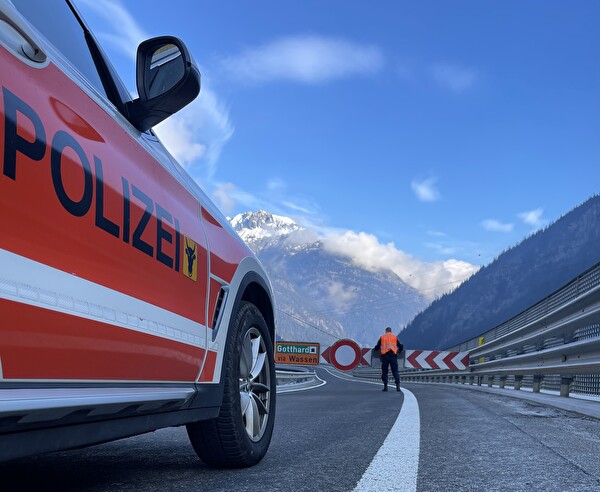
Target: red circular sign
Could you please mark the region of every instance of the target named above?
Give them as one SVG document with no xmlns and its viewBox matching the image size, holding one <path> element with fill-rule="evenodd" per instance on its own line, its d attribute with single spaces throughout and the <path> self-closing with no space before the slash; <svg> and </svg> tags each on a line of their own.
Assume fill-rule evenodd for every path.
<svg viewBox="0 0 600 492">
<path fill-rule="evenodd" d="M 360 347 L 355 341 L 348 339 L 344 339 L 338 341 L 331 346 L 329 354 L 330 361 L 333 366 L 340 370 L 350 370 L 356 367 L 361 362 L 362 354 Z"/>
</svg>

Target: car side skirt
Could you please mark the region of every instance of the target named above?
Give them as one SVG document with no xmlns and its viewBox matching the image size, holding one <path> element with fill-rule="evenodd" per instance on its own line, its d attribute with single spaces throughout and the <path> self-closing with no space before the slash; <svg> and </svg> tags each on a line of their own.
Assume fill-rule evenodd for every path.
<svg viewBox="0 0 600 492">
<path fill-rule="evenodd" d="M 215 418 L 218 414 L 222 397 L 222 389 L 217 385 L 186 384 L 169 386 L 137 385 L 110 386 L 106 384 L 85 386 L 76 384 L 69 388 L 36 384 L 28 386 L 19 386 L 14 384 L 1 386 L 2 411 L 0 415 L 0 462 L 34 454 L 91 445 L 155 430 L 162 427 L 175 426 L 205 419 Z"/>
<path fill-rule="evenodd" d="M 218 415 L 219 407 L 207 407 L 207 408 L 173 411 L 157 414 L 121 418 L 110 421 L 110 425 L 105 421 L 34 430 L 24 433 L 12 433 L 0 435 L 0 462 L 30 456 L 36 454 L 73 449 L 99 444 L 153 431 L 160 428 L 184 425 L 191 422 L 214 418 Z"/>
</svg>

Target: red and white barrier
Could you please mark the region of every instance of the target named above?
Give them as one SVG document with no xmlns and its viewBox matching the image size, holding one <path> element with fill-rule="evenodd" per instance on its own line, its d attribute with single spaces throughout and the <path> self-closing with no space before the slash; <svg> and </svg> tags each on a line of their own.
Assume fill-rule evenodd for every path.
<svg viewBox="0 0 600 492">
<path fill-rule="evenodd" d="M 436 369 L 463 370 L 469 366 L 469 352 L 429 351 L 431 350 L 405 350 L 405 367 L 419 369 Z"/>
</svg>

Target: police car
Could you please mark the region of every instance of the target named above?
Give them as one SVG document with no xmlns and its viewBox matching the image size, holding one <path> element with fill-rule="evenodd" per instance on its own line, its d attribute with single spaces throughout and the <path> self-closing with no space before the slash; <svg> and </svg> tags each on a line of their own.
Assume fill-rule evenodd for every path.
<svg viewBox="0 0 600 492">
<path fill-rule="evenodd" d="M 184 43 L 176 37 L 152 38 L 140 44 L 137 53 L 137 99 L 132 99 L 71 0 L 0 0 L 0 317 L 0 460 L 100 443 L 171 426 L 185 425 L 192 444 L 199 457 L 211 466 L 250 467 L 262 459 L 270 443 L 275 413 L 274 319 L 271 285 L 259 262 L 212 203 L 162 145 L 150 128 L 191 102 L 200 92 L 200 74 Z"/>
</svg>

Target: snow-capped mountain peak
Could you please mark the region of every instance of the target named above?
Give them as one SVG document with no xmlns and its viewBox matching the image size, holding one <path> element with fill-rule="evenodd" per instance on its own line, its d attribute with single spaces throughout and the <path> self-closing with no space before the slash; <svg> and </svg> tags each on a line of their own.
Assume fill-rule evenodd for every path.
<svg viewBox="0 0 600 492">
<path fill-rule="evenodd" d="M 426 299 L 417 291 L 405 283 L 392 271 L 371 271 L 354 263 L 351 258 L 326 249 L 317 232 L 309 227 L 302 227 L 290 218 L 274 215 L 265 211 L 239 214 L 231 220 L 232 226 L 255 253 L 269 275 L 273 286 L 276 309 L 275 313 L 278 336 L 288 340 L 320 342 L 328 345 L 341 338 L 351 338 L 366 346 L 372 346 L 385 326 L 392 326 L 399 330 L 427 305 Z"/>
<path fill-rule="evenodd" d="M 231 221 L 232 226 L 245 241 L 250 242 L 257 241 L 266 238 L 271 238 L 283 236 L 303 228 L 290 218 L 272 214 L 263 210 L 255 212 L 248 212 L 236 215 Z"/>
</svg>

